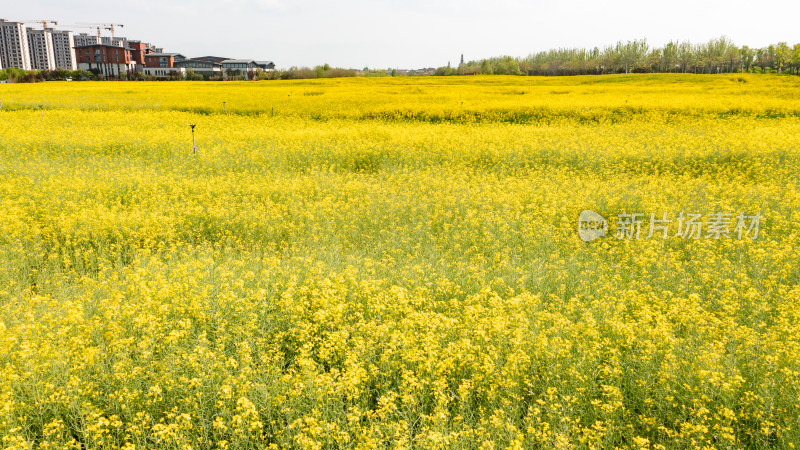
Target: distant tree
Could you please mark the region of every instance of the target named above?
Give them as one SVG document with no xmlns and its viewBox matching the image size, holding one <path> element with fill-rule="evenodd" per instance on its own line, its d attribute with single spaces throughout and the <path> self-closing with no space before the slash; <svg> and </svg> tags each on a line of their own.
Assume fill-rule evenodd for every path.
<svg viewBox="0 0 800 450">
<path fill-rule="evenodd" d="M 644 64 L 646 72 L 666 72 L 665 67 L 663 62 L 662 53 L 662 49 L 657 48 L 653 48 L 645 57 L 645 64 Z"/>
<path fill-rule="evenodd" d="M 712 73 L 733 72 L 739 64 L 740 56 L 739 50 L 725 35 L 717 39 L 712 39 L 695 47 L 697 67 L 701 73 Z"/>
<path fill-rule="evenodd" d="M 503 57 L 497 58 L 492 62 L 493 68 L 493 73 L 500 75 L 521 75 L 521 71 L 517 59 L 509 56 L 505 56 Z"/>
<path fill-rule="evenodd" d="M 317 72 L 307 67 L 298 68 L 296 67 L 291 67 L 289 70 L 285 71 L 281 74 L 281 79 L 308 79 L 317 78 Z"/>
<path fill-rule="evenodd" d="M 770 46 L 763 48 L 758 49 L 756 52 L 756 64 L 761 68 L 761 72 L 766 72 L 774 67 L 775 59 L 775 47 L 771 45 Z"/>
<path fill-rule="evenodd" d="M 660 71 L 672 72 L 679 64 L 678 58 L 679 54 L 679 43 L 671 41 L 665 45 L 661 52 Z"/>
<path fill-rule="evenodd" d="M 461 66 L 457 69 L 457 73 L 461 75 L 473 75 L 481 73 L 481 63 L 477 62 L 468 62 Z"/>
<path fill-rule="evenodd" d="M 186 72 L 186 80 L 193 81 L 199 81 L 204 79 L 203 75 L 196 73 L 194 69 L 192 68 L 188 68 Z"/>
<path fill-rule="evenodd" d="M 739 51 L 740 55 L 740 63 L 742 72 L 747 71 L 748 73 L 751 69 L 755 59 L 755 51 L 747 46 L 746 45 L 741 47 Z"/>
<path fill-rule="evenodd" d="M 732 73 L 738 70 L 741 64 L 741 53 L 739 48 L 730 41 L 728 41 L 724 49 L 724 53 L 723 58 L 727 66 L 727 72 Z"/>
<path fill-rule="evenodd" d="M 678 58 L 681 69 L 681 72 L 685 73 L 691 71 L 696 72 L 698 58 L 694 46 L 689 42 L 681 42 L 678 47 Z"/>
<path fill-rule="evenodd" d="M 331 68 L 327 71 L 326 71 L 324 76 L 327 78 L 356 77 L 356 73 L 353 69 L 335 68 Z"/>
<path fill-rule="evenodd" d="M 795 75 L 796 74 L 800 74 L 800 43 L 794 45 L 792 53 L 792 63 Z"/>
<path fill-rule="evenodd" d="M 492 74 L 494 73 L 491 65 L 488 60 L 483 60 L 481 63 L 480 69 L 480 73 L 485 74 Z"/>
<path fill-rule="evenodd" d="M 616 73 L 621 71 L 622 69 L 620 54 L 617 48 L 608 46 L 604 49 L 602 53 L 600 58 L 600 62 L 602 73 Z"/>
<path fill-rule="evenodd" d="M 783 69 L 791 64 L 792 56 L 792 50 L 786 42 L 779 42 L 775 47 L 775 69 L 779 72 L 777 73 L 782 73 Z"/>
<path fill-rule="evenodd" d="M 644 39 L 640 40 L 628 41 L 626 43 L 618 42 L 616 50 L 620 56 L 620 63 L 625 69 L 625 73 L 629 73 L 645 66 L 646 58 L 645 58 L 649 50 L 649 46 Z"/>
</svg>

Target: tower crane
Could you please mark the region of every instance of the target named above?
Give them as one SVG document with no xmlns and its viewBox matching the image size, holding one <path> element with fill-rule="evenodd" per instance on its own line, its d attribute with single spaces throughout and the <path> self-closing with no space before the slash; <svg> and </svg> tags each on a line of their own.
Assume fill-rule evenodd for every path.
<svg viewBox="0 0 800 450">
<path fill-rule="evenodd" d="M 105 24 L 105 29 L 110 31 L 112 39 L 114 38 L 115 31 L 115 27 L 119 27 L 121 28 L 125 26 L 122 24 Z"/>
<path fill-rule="evenodd" d="M 123 24 L 103 23 L 80 23 L 75 25 L 76 27 L 87 28 L 91 29 L 96 30 L 98 38 L 102 37 L 101 36 L 101 31 L 105 29 L 111 32 L 112 40 L 114 37 L 116 27 L 123 27 Z"/>
<path fill-rule="evenodd" d="M 101 35 L 101 30 L 104 29 L 100 26 L 96 26 L 88 24 L 73 24 L 71 25 L 65 25 L 65 27 L 74 28 L 78 28 L 94 30 L 96 33 L 98 40 L 100 39 Z"/>
<path fill-rule="evenodd" d="M 43 25 L 43 29 L 47 29 L 48 28 L 48 24 L 52 23 L 54 25 L 58 25 L 58 21 L 54 20 L 22 20 L 19 22 L 24 23 L 38 23 Z"/>
</svg>

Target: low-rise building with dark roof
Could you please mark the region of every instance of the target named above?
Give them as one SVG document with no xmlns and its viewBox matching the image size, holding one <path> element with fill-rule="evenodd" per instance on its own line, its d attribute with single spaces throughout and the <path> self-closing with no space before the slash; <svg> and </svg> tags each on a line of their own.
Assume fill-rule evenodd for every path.
<svg viewBox="0 0 800 450">
<path fill-rule="evenodd" d="M 227 59 L 225 58 L 210 57 L 191 58 L 175 63 L 175 67 L 191 69 L 195 72 L 208 77 L 217 76 L 221 76 L 223 73 L 223 66 L 221 62 Z"/>
<path fill-rule="evenodd" d="M 175 67 L 175 63 L 183 61 L 187 58 L 179 53 L 163 53 L 155 52 L 144 55 L 145 63 L 145 67 L 154 68 L 171 68 Z"/>
<path fill-rule="evenodd" d="M 221 62 L 223 73 L 223 79 L 229 79 L 235 77 L 242 76 L 245 80 L 249 80 L 251 78 L 251 74 L 259 67 L 254 60 L 244 59 L 229 59 Z"/>
<path fill-rule="evenodd" d="M 255 61 L 258 67 L 265 71 L 270 71 L 275 70 L 275 65 L 273 62 L 269 61 Z"/>
</svg>

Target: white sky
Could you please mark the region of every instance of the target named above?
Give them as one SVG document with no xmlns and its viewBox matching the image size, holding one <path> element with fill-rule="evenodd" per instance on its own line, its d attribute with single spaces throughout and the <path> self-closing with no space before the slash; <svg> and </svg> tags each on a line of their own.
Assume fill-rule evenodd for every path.
<svg viewBox="0 0 800 450">
<path fill-rule="evenodd" d="M 94 22 L 125 24 L 116 35 L 143 40 L 190 57 L 206 55 L 273 60 L 279 68 L 327 63 L 336 66 L 358 68 L 417 68 L 457 64 L 461 53 L 468 60 L 501 55 L 524 56 L 537 51 L 560 47 L 603 47 L 621 40 L 646 38 L 651 45 L 659 46 L 673 39 L 700 42 L 726 34 L 738 45 L 758 47 L 782 41 L 792 44 L 800 42 L 800 1 L 796 0 L 675 0 L 671 1 L 619 0 L 524 1 L 520 0 L 376 0 L 368 1 L 346 0 L 76 0 L 0 0 L 0 18 L 11 20 L 54 19 L 63 24 Z M 90 32 L 73 28 L 77 32 Z"/>
</svg>

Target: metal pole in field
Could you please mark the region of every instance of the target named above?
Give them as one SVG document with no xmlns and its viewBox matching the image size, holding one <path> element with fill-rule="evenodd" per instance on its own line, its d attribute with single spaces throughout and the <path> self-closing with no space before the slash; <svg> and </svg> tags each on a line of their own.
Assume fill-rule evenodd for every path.
<svg viewBox="0 0 800 450">
<path fill-rule="evenodd" d="M 192 155 L 195 156 L 199 150 L 196 145 L 195 134 L 195 124 L 191 124 L 190 127 L 191 127 L 193 144 L 192 151 Z"/>
</svg>

